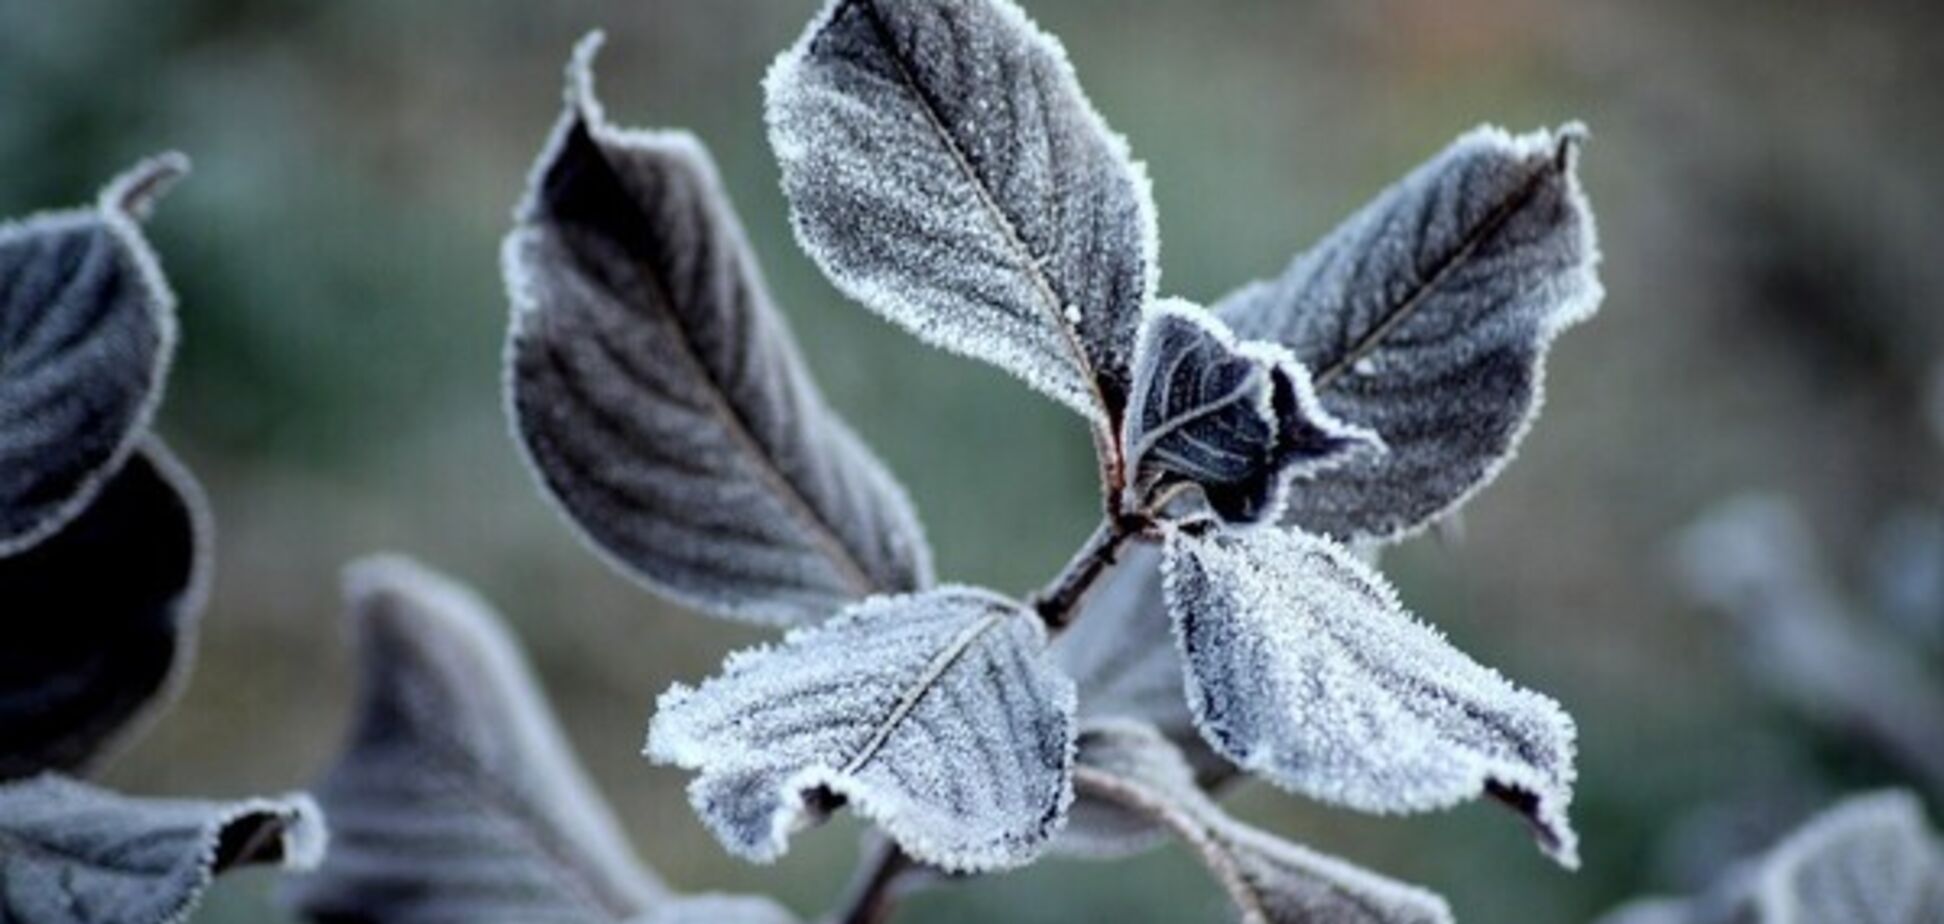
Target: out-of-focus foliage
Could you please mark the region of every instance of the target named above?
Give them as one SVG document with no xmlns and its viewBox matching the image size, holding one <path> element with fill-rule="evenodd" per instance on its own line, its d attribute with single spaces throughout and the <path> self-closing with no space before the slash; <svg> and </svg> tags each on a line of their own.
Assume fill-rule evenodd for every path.
<svg viewBox="0 0 1944 924">
<path fill-rule="evenodd" d="M 1240 280 L 1266 276 L 1388 182 L 1478 120 L 1520 125 L 1582 117 L 1596 134 L 1584 181 L 1600 208 L 1607 302 L 1595 336 L 1562 342 L 1548 392 L 1553 412 L 1491 494 L 1470 507 L 1464 543 L 1411 542 L 1387 558 L 1406 603 L 1431 613 L 1465 650 L 1563 701 L 1583 729 L 1574 823 L 1587 838 L 1581 874 L 1554 873 L 1517 830 L 1482 807 L 1409 820 L 1367 819 L 1246 788 L 1227 807 L 1254 826 L 1302 837 L 1447 896 L 1461 920 L 1578 920 L 1641 891 L 1690 890 L 1724 858 L 1745 855 L 1837 790 L 1902 780 L 1899 769 L 1842 748 L 1770 702 L 1733 669 L 1733 637 L 1675 592 L 1654 549 L 1711 500 L 1747 486 L 1800 498 L 1825 548 L 1861 548 L 1891 510 L 1944 504 L 1944 442 L 1927 436 L 1944 342 L 1944 260 L 1944 61 L 1933 50 L 1944 12 L 1912 0 L 1836 5 L 1495 1 L 1457 8 L 1435 2 L 1123 4 L 1102 0 L 1038 0 L 1033 15 L 1064 40 L 1094 99 L 1147 160 L 1167 226 L 1160 259 L 1170 291 L 1209 301 Z M 981 366 L 924 350 L 833 291 L 794 249 L 761 121 L 757 80 L 815 6 L 766 0 L 429 4 L 357 0 L 162 0 L 135 17 L 113 0 L 0 1 L 0 214 L 80 200 L 137 154 L 178 146 L 199 168 L 145 229 L 169 259 L 185 334 L 163 426 L 206 484 L 223 529 L 199 672 L 180 706 L 109 773 L 152 792 L 237 793 L 305 782 L 333 749 L 350 714 L 352 672 L 337 630 L 335 580 L 341 561 L 372 547 L 403 547 L 448 565 L 514 615 L 574 740 L 643 855 L 685 887 L 777 890 L 800 911 L 824 906 L 853 849 L 847 829 L 804 835 L 781 867 L 745 870 L 713 847 L 681 798 L 682 774 L 644 767 L 637 754 L 646 703 L 673 678 L 707 675 L 722 647 L 757 637 L 737 627 L 678 618 L 588 557 L 533 491 L 506 436 L 497 380 L 506 306 L 495 261 L 511 198 L 558 109 L 559 60 L 589 26 L 605 26 L 614 51 L 605 100 L 619 122 L 687 125 L 708 140 L 825 395 L 905 479 L 929 523 L 941 574 L 1010 591 L 1035 586 L 1093 525 L 1093 468 L 1076 419 Z M 912 901 L 911 921 L 1217 918 L 1223 902 L 1187 855 L 1174 848 L 1116 866 L 1056 862 Z M 213 896 L 199 921 L 279 920 L 235 882 Z"/>
</svg>

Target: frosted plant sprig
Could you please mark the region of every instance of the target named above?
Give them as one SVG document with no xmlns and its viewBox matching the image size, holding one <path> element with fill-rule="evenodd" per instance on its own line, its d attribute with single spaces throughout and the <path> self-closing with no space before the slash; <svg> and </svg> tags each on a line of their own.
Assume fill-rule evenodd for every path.
<svg viewBox="0 0 1944 924">
<path fill-rule="evenodd" d="M 109 183 L 92 206 L 0 223 L 0 625 L 9 639 L 0 649 L 0 920 L 13 924 L 177 924 L 188 919 L 217 875 L 254 864 L 302 870 L 320 862 L 327 838 L 317 805 L 305 794 L 223 801 L 134 797 L 71 779 L 97 770 L 172 702 L 188 674 L 211 574 L 211 520 L 201 486 L 150 429 L 175 345 L 175 300 L 139 224 L 189 165 L 180 153 L 146 159 Z"/>
<path fill-rule="evenodd" d="M 1584 130 L 1471 132 L 1373 201 L 1273 281 L 1249 285 L 1208 308 L 1159 295 L 1156 220 L 1144 170 L 1082 92 L 1063 48 L 1010 0 L 830 0 L 764 79 L 767 122 L 798 242 L 840 290 L 928 343 L 999 366 L 1086 418 L 1099 461 L 1102 523 L 1047 585 L 1019 599 L 981 588 L 933 585 L 928 548 L 903 489 L 816 393 L 701 144 L 689 136 L 614 127 L 592 93 L 590 38 L 570 64 L 566 110 L 536 165 L 504 252 L 512 315 L 506 378 L 515 433 L 545 490 L 600 552 L 652 589 L 704 611 L 790 627 L 781 640 L 731 655 L 718 677 L 664 693 L 649 727 L 647 755 L 696 772 L 688 796 L 704 824 L 733 854 L 764 863 L 783 855 L 793 834 L 848 804 L 889 838 L 833 921 L 880 921 L 912 868 L 978 873 L 1028 864 L 1049 850 L 1116 855 L 1169 831 L 1193 841 L 1248 920 L 1445 920 L 1442 902 L 1222 818 L 1204 788 L 1243 772 L 1319 800 L 1377 813 L 1421 812 L 1488 795 L 1516 809 L 1562 865 L 1578 862 L 1567 813 L 1574 775 L 1574 724 L 1559 705 L 1473 661 L 1408 611 L 1387 582 L 1349 550 L 1404 538 L 1451 514 L 1504 467 L 1538 410 L 1545 357 L 1556 335 L 1592 313 L 1600 299 L 1594 226 L 1575 173 Z"/>
</svg>

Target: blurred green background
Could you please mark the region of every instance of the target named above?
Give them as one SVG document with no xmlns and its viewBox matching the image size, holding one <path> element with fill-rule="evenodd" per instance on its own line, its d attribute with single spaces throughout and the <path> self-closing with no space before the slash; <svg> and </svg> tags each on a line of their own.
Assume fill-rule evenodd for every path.
<svg viewBox="0 0 1944 924">
<path fill-rule="evenodd" d="M 1740 676 L 1721 624 L 1682 600 L 1668 575 L 1668 536 L 1715 498 L 1752 486 L 1800 499 L 1829 549 L 1855 546 L 1889 510 L 1944 502 L 1944 457 L 1924 426 L 1925 390 L 1944 354 L 1944 8 L 1929 2 L 1354 2 L 1026 2 L 1067 44 L 1092 99 L 1150 167 L 1161 214 L 1163 290 L 1203 301 L 1270 272 L 1391 180 L 1479 121 L 1523 129 L 1582 118 L 1595 134 L 1583 160 L 1606 251 L 1604 312 L 1554 350 L 1546 414 L 1514 467 L 1468 509 L 1462 541 L 1415 540 L 1386 559 L 1410 603 L 1480 659 L 1566 703 L 1583 730 L 1577 818 L 1586 869 L 1570 875 L 1545 862 L 1510 816 L 1486 804 L 1412 818 L 1365 818 L 1251 786 L 1231 803 L 1252 822 L 1445 893 L 1463 921 L 1580 921 L 1636 891 L 1688 886 L 1679 831 L 1757 778 L 1807 780 L 1813 793 L 1898 781 L 1895 769 L 1777 709 Z M 498 369 L 506 312 L 496 253 L 529 164 L 557 113 L 565 55 L 587 28 L 610 32 L 598 75 L 611 116 L 626 125 L 686 126 L 711 144 L 778 296 L 827 394 L 905 480 L 926 519 L 944 577 L 1022 592 L 1048 577 L 1093 525 L 1091 453 L 1080 420 L 993 370 L 929 350 L 841 298 L 794 247 L 762 127 L 759 77 L 815 10 L 812 0 L 437 3 L 390 0 L 0 0 L 0 215 L 77 203 L 139 155 L 179 147 L 197 167 L 149 226 L 182 305 L 183 345 L 160 428 L 207 483 L 219 519 L 219 573 L 196 674 L 177 708 L 107 776 L 136 792 L 231 795 L 303 786 L 331 757 L 348 719 L 351 673 L 337 612 L 337 569 L 365 551 L 404 550 L 477 585 L 516 625 L 577 747 L 647 859 L 680 887 L 770 890 L 803 912 L 821 910 L 842 885 L 858 835 L 848 821 L 811 834 L 776 868 L 739 866 L 709 840 L 682 799 L 683 776 L 638 757 L 652 697 L 673 680 L 706 676 L 725 649 L 761 636 L 661 604 L 596 562 L 536 493 L 505 430 Z M 933 893 L 908 905 L 900 922 L 1219 921 L 1227 914 L 1186 853 L 1174 847 L 1119 865 L 1058 862 Z M 219 886 L 196 921 L 280 921 L 271 876 L 252 873 Z"/>
</svg>

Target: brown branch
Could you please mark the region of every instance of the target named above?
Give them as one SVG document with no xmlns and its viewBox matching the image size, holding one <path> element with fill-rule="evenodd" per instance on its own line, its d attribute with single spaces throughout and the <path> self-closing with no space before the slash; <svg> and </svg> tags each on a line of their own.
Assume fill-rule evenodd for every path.
<svg viewBox="0 0 1944 924">
<path fill-rule="evenodd" d="M 1142 533 L 1142 522 L 1133 518 L 1104 520 L 1060 572 L 1042 589 L 1031 597 L 1028 603 L 1051 631 L 1057 632 L 1069 625 L 1076 616 L 1085 595 L 1116 561 L 1126 544 Z"/>
<path fill-rule="evenodd" d="M 885 924 L 894 912 L 897 896 L 893 887 L 905 873 L 916 868 L 916 862 L 889 840 L 880 840 L 860 861 L 858 871 L 846 896 L 826 919 L 823 924 Z"/>
</svg>

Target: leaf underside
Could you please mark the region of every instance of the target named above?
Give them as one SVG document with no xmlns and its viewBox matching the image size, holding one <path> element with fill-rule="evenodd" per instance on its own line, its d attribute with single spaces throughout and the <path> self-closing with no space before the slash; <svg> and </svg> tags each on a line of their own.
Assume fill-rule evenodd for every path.
<svg viewBox="0 0 1944 924">
<path fill-rule="evenodd" d="M 332 850 L 319 870 L 294 882 L 287 897 L 298 910 L 317 920 L 380 920 L 402 924 L 467 921 L 602 922 L 671 920 L 690 899 L 674 894 L 637 860 L 605 804 L 585 777 L 513 640 L 490 609 L 466 588 L 401 558 L 375 558 L 356 564 L 348 571 L 347 592 L 362 674 L 357 720 L 346 748 L 315 790 L 335 829 Z M 728 923 L 783 921 L 789 917 L 765 902 L 719 899 L 745 911 L 717 918 Z"/>
<path fill-rule="evenodd" d="M 16 223 L 0 223 L 0 557 L 33 546 L 77 514 L 135 447 L 160 399 L 175 336 L 174 299 L 135 221 L 188 164 L 179 154 L 146 160 L 109 184 L 95 208 L 45 214 Z"/>
<path fill-rule="evenodd" d="M 1112 723 L 1091 730 L 1082 736 L 1075 784 L 1083 796 L 1166 826 L 1187 842 L 1228 894 L 1246 924 L 1449 924 L 1453 918 L 1443 899 L 1428 891 L 1390 879 L 1246 826 L 1226 814 L 1197 785 L 1193 771 L 1177 750 L 1154 728 L 1137 723 Z"/>
<path fill-rule="evenodd" d="M 237 867 L 266 864 L 297 870 L 315 866 L 324 850 L 325 831 L 315 805 L 304 795 L 225 802 L 128 797 L 51 774 L 0 785 L 0 920 L 12 924 L 178 924 L 189 917 L 214 876 Z"/>
<path fill-rule="evenodd" d="M 707 826 L 732 853 L 765 863 L 785 851 L 789 834 L 835 804 L 847 804 L 876 823 L 912 857 L 949 871 L 971 872 L 1014 867 L 1034 859 L 1061 825 L 1069 802 L 1074 699 L 1072 685 L 1051 663 L 1041 622 L 1017 604 L 980 589 L 947 587 L 915 595 L 873 598 L 816 627 L 793 630 L 781 644 L 732 654 L 722 674 L 695 689 L 677 685 L 661 697 L 650 731 L 647 753 L 655 760 L 701 771 L 690 787 L 691 801 Z"/>
<path fill-rule="evenodd" d="M 1154 291 L 1156 238 L 1146 177 L 1087 101 L 1057 40 L 1038 29 L 1010 0 L 837 0 L 776 63 L 765 81 L 767 120 L 800 243 L 838 286 L 867 307 L 934 345 L 995 364 L 1093 420 L 1103 441 L 1111 441 L 1129 386 L 1133 341 L 1140 313 Z"/>
<path fill-rule="evenodd" d="M 1164 562 L 1165 589 L 1188 677 L 1189 701 L 1204 735 L 1219 754 L 1285 789 L 1358 810 L 1385 813 L 1437 810 L 1482 795 L 1491 795 L 1527 817 L 1546 852 L 1566 866 L 1576 866 L 1576 838 L 1565 817 L 1574 775 L 1574 729 L 1570 718 L 1549 698 L 1514 686 L 1489 668 L 1477 664 L 1403 609 L 1386 581 L 1334 542 L 1265 527 L 1244 533 L 1172 534 L 1167 541 Z"/>
<path fill-rule="evenodd" d="M 1469 133 L 1351 217 L 1274 280 L 1248 285 L 1213 308 L 1241 337 L 1281 342 L 1312 372 L 1324 407 L 1346 422 L 1374 430 L 1390 451 L 1361 457 L 1320 475 L 1292 497 L 1285 522 L 1340 539 L 1392 539 L 1410 535 L 1461 505 L 1507 463 L 1539 407 L 1544 356 L 1557 333 L 1594 313 L 1602 293 L 1595 269 L 1598 259 L 1593 220 L 1575 175 L 1575 154 L 1584 130 L 1571 126 L 1515 137 L 1489 127 Z"/>
<path fill-rule="evenodd" d="M 914 590 L 931 583 L 929 549 L 907 497 L 884 467 L 822 400 L 773 304 L 707 151 L 689 135 L 621 130 L 607 123 L 594 96 L 589 68 L 599 37 L 589 37 L 573 59 L 566 112 L 538 166 L 502 259 L 514 307 L 508 354 L 509 399 L 517 433 L 540 480 L 597 549 L 658 591 L 699 609 L 772 624 L 810 623 L 869 593 Z"/>
<path fill-rule="evenodd" d="M 1195 485 L 1217 515 L 1229 523 L 1255 523 L 1278 516 L 1290 479 L 1337 465 L 1355 449 L 1376 447 L 1369 432 L 1346 428 L 1318 406 L 1307 373 L 1279 347 L 1259 342 L 1238 344 L 1223 323 L 1196 305 L 1166 300 L 1146 317 L 1137 350 L 1132 400 L 1124 428 L 1123 449 L 1136 496 L 1134 509 L 1150 509 L 1175 485 Z"/>
<path fill-rule="evenodd" d="M 0 780 L 25 777 L 47 769 L 73 771 L 93 767 L 172 698 L 193 639 L 208 580 L 208 521 L 199 487 L 158 442 L 150 438 L 62 530 L 25 551 L 0 559 L 0 588 L 10 639 L 0 650 Z"/>
</svg>

